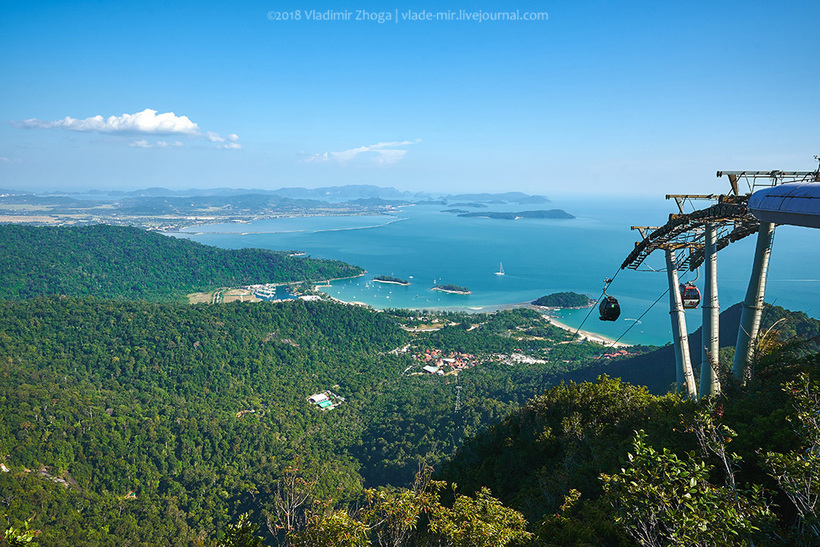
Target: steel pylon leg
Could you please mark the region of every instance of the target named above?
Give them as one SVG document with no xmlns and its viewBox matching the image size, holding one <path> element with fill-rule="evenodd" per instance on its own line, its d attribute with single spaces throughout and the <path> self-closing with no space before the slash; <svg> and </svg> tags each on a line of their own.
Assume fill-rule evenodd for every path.
<svg viewBox="0 0 820 547">
<path fill-rule="evenodd" d="M 775 227 L 774 223 L 760 223 L 754 258 L 752 271 L 742 310 L 732 370 L 733 377 L 740 383 L 745 383 L 751 375 L 750 367 L 754 356 L 754 342 L 758 335 L 764 302 L 767 273 L 773 244 Z"/>
<path fill-rule="evenodd" d="M 718 374 L 719 358 L 719 310 L 717 272 L 717 232 L 715 224 L 706 224 L 705 253 L 705 272 L 704 295 L 702 308 L 703 312 L 701 345 L 702 349 L 701 372 L 699 391 L 700 398 L 719 394 L 721 390 Z"/>
<path fill-rule="evenodd" d="M 673 334 L 673 340 L 676 364 L 676 388 L 678 392 L 683 392 L 688 398 L 696 398 L 697 395 L 691 361 L 685 315 L 679 288 L 678 272 L 675 266 L 675 251 L 671 249 L 666 249 L 666 259 L 670 300 L 670 312 Z"/>
</svg>

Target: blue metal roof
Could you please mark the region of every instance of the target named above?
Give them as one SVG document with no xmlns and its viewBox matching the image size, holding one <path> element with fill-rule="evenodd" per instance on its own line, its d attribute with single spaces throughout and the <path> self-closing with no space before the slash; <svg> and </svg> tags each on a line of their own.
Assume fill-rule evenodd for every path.
<svg viewBox="0 0 820 547">
<path fill-rule="evenodd" d="M 820 183 L 793 183 L 784 184 L 760 190 L 751 195 L 748 202 L 749 209 L 758 220 L 778 224 L 784 224 L 816 228 L 820 228 Z"/>
</svg>

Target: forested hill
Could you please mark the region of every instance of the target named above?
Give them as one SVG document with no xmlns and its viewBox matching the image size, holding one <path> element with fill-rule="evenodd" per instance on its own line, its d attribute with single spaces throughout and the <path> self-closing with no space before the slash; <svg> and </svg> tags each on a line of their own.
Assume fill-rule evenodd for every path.
<svg viewBox="0 0 820 547">
<path fill-rule="evenodd" d="M 328 279 L 360 275 L 363 269 L 337 261 L 292 257 L 290 253 L 258 249 L 225 250 L 134 228 L 103 225 L 84 227 L 35 227 L 16 225 L 0 225 L 0 298 L 22 299 L 40 295 L 94 296 L 101 298 L 162 300 L 177 299 L 192 292 L 245 284 Z"/>
<path fill-rule="evenodd" d="M 438 462 L 452 454 L 463 438 L 499 421 L 527 399 L 590 359 L 600 348 L 591 344 L 571 344 L 565 356 L 573 362 L 513 362 L 512 353 L 544 357 L 571 335 L 547 324 L 532 310 L 507 310 L 491 314 L 427 314 L 396 310 L 377 313 L 360 307 L 320 301 L 192 306 L 188 304 L 38 296 L 24 301 L 0 300 L 0 462 L 8 472 L 0 471 L 0 528 L 4 517 L 21 521 L 34 515 L 34 526 L 43 530 L 42 545 L 121 545 L 126 537 L 135 545 L 207 545 L 244 511 L 253 510 L 253 520 L 266 531 L 266 518 L 277 519 L 275 494 L 286 467 L 297 467 L 304 480 L 318 479 L 310 500 L 360 503 L 364 486 L 408 485 L 421 464 Z M 459 396 L 454 377 L 418 373 L 432 351 L 480 362 L 458 374 Z M 321 410 L 306 399 L 327 390 L 346 399 L 333 410 Z M 438 330 L 408 332 L 399 325 L 437 322 Z M 453 410 L 458 395 L 461 409 Z"/>
<path fill-rule="evenodd" d="M 593 383 L 560 385 L 536 397 L 501 423 L 467 440 L 454 459 L 445 464 L 440 477 L 468 491 L 487 486 L 505 505 L 523 512 L 537 538 L 530 545 L 816 545 L 820 530 L 801 523 L 817 521 L 817 506 L 805 511 L 805 520 L 800 522 L 792 502 L 809 492 L 816 495 L 820 486 L 816 450 L 820 449 L 820 426 L 815 418 L 820 410 L 820 384 L 815 383 L 819 375 L 820 355 L 798 360 L 785 354 L 768 354 L 769 363 L 744 390 L 727 384 L 722 397 L 697 403 L 673 395 L 653 396 L 643 388 L 603 376 Z M 655 538 L 654 542 L 639 541 L 643 533 Z"/>
<path fill-rule="evenodd" d="M 361 443 L 365 410 L 385 379 L 395 379 L 407 365 L 404 359 L 385 353 L 404 341 L 407 335 L 385 316 L 357 307 L 321 302 L 230 304 L 214 306 L 49 297 L 0 303 L 0 460 L 10 472 L 0 472 L 5 513 L 23 518 L 37 514 L 37 525 L 44 529 L 43 545 L 125 545 L 192 545 L 226 527 L 238 507 L 272 511 L 272 489 L 284 466 L 295 461 L 304 472 L 322 468 L 321 496 L 357 496 L 362 480 L 350 452 Z M 307 402 L 308 395 L 330 389 L 347 400 L 333 411 L 323 411 Z"/>
</svg>

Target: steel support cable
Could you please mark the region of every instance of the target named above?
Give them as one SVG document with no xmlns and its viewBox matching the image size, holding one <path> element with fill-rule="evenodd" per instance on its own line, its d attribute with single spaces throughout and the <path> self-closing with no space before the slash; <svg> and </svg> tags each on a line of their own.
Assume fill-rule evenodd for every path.
<svg viewBox="0 0 820 547">
<path fill-rule="evenodd" d="M 611 344 L 606 347 L 615 347 L 620 340 L 637 324 L 638 324 L 645 315 L 663 298 L 669 293 L 669 288 L 667 288 L 628 328 Z M 602 357 L 603 353 L 593 361 L 593 363 Z M 698 271 L 695 280 L 700 276 Z M 687 282 L 682 279 L 681 280 L 682 284 L 683 283 Z"/>
<path fill-rule="evenodd" d="M 593 310 L 597 308 L 601 300 L 606 294 L 607 289 L 614 281 L 621 269 L 619 268 L 611 278 L 607 278 L 604 289 L 589 311 L 568 342 L 564 346 L 563 350 L 557 360 L 551 360 L 547 363 L 553 363 L 561 359 L 564 355 L 569 344 L 578 334 Z"/>
<path fill-rule="evenodd" d="M 668 287 L 632 324 L 625 330 L 621 336 L 612 343 L 609 347 L 615 347 L 620 340 L 637 324 L 638 324 L 645 315 L 664 297 L 669 293 Z"/>
</svg>

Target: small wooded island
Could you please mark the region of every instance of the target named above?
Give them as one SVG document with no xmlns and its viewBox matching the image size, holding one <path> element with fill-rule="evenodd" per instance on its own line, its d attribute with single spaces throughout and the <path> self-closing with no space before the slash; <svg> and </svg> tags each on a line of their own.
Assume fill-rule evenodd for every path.
<svg viewBox="0 0 820 547">
<path fill-rule="evenodd" d="M 396 284 L 404 286 L 408 286 L 411 284 L 408 280 L 404 280 L 393 276 L 380 275 L 373 278 L 373 280 L 377 282 L 382 283 Z"/>
<path fill-rule="evenodd" d="M 452 284 L 446 284 L 442 285 L 437 285 L 430 290 L 435 290 L 448 293 L 455 294 L 462 294 L 466 295 L 468 294 L 472 294 L 468 288 Z"/>
<path fill-rule="evenodd" d="M 573 292 L 560 292 L 544 296 L 532 302 L 533 305 L 546 307 L 565 308 L 584 308 L 592 306 L 595 301 L 586 295 Z"/>
</svg>

